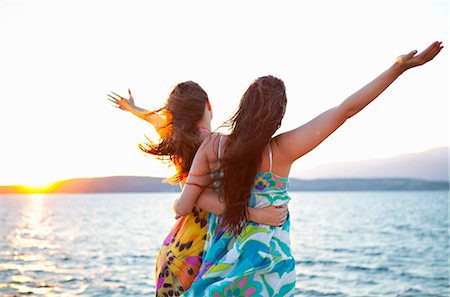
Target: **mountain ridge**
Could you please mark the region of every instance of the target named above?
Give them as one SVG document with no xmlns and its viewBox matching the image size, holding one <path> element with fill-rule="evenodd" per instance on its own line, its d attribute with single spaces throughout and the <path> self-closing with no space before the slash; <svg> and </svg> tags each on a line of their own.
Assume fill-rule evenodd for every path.
<svg viewBox="0 0 450 297">
<path fill-rule="evenodd" d="M 16 185 L 8 186 L 0 186 L 0 194 L 41 193 L 136 193 L 159 192 L 181 192 L 180 186 L 176 185 L 171 185 L 164 182 L 164 178 L 156 177 L 128 176 L 112 176 L 108 177 L 80 178 L 70 179 L 56 182 L 49 189 L 43 190 L 35 190 Z M 374 179 L 354 178 L 318 179 L 309 180 L 303 179 L 289 178 L 289 190 L 292 191 L 414 191 L 445 190 L 449 189 L 449 181 L 435 181 L 405 178 L 378 178 Z"/>
<path fill-rule="evenodd" d="M 387 158 L 382 158 L 344 162 L 336 162 L 322 165 L 302 171 L 295 175 L 296 178 L 308 179 L 327 178 L 351 178 L 355 177 L 362 178 L 404 178 L 449 181 L 449 147 L 439 147 L 421 152 L 403 154 Z"/>
<path fill-rule="evenodd" d="M 347 162 L 339 162 L 322 165 L 298 174 L 292 174 L 290 181 L 290 191 L 361 191 L 368 190 L 372 191 L 401 190 L 449 190 L 448 168 L 449 152 L 448 147 L 439 147 L 421 152 L 398 155 L 393 157 Z M 55 182 L 48 188 L 30 188 L 18 185 L 0 186 L 0 194 L 19 193 L 41 193 L 45 192 L 60 193 L 94 193 L 179 192 L 180 186 L 167 184 L 162 177 L 132 176 L 105 176 L 107 177 L 74 178 Z"/>
</svg>

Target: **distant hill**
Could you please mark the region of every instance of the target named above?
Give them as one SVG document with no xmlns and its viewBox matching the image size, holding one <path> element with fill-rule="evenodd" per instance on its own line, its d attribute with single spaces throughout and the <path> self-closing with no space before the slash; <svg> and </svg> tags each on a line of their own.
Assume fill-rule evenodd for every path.
<svg viewBox="0 0 450 297">
<path fill-rule="evenodd" d="M 346 178 L 404 178 L 449 181 L 449 147 L 441 147 L 418 153 L 405 154 L 390 158 L 334 163 L 324 165 L 304 171 L 295 176 L 300 178 L 315 179 L 319 178 L 323 179 Z"/>
<path fill-rule="evenodd" d="M 390 191 L 413 190 L 449 190 L 449 185 L 448 181 L 432 181 L 416 179 L 395 178 L 367 179 L 353 179 L 320 179 L 312 180 L 290 179 L 289 191 Z M 128 176 L 114 176 L 110 177 L 86 178 L 80 178 L 72 179 L 56 182 L 52 188 L 51 192 L 58 193 L 127 193 L 140 192 L 179 192 L 181 188 L 177 185 L 171 185 L 167 183 L 163 183 L 163 178 Z M 23 193 L 29 193 L 29 191 L 19 186 L 0 186 L 0 194 Z"/>
<path fill-rule="evenodd" d="M 290 185 L 289 189 L 292 191 L 411 191 L 434 190 L 449 190 L 449 181 L 433 181 L 417 179 L 397 178 L 380 178 L 376 179 L 350 178 L 342 178 L 340 179 L 316 179 L 312 180 L 290 179 Z"/>
<path fill-rule="evenodd" d="M 51 192 L 62 193 L 115 193 L 138 192 L 175 192 L 180 191 L 180 187 L 177 185 L 172 185 L 163 182 L 164 178 L 152 177 L 130 176 L 113 176 L 109 177 L 79 178 L 70 179 L 56 182 L 51 188 Z M 7 193 L 28 192 L 30 191 L 22 188 L 24 187 L 12 185 L 13 186 L 0 186 L 0 193 Z"/>
</svg>

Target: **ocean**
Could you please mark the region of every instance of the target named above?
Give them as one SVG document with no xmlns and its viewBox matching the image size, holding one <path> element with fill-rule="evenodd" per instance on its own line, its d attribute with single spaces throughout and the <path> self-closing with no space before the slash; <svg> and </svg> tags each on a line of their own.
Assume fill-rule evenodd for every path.
<svg viewBox="0 0 450 297">
<path fill-rule="evenodd" d="M 0 196 L 0 296 L 153 296 L 155 288 L 153 271 L 158 248 L 174 221 L 170 206 L 177 193 L 146 193 L 142 194 L 66 194 L 6 195 Z M 291 192 L 290 211 L 292 248 L 296 261 L 297 282 L 295 296 L 434 296 L 450 296 L 449 273 L 449 193 L 445 191 L 413 192 Z"/>
</svg>

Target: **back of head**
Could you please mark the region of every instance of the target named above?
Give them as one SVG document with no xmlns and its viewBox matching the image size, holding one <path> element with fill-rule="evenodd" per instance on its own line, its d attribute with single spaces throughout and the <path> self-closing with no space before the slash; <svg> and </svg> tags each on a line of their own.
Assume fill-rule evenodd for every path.
<svg viewBox="0 0 450 297">
<path fill-rule="evenodd" d="M 242 223 L 247 220 L 247 207 L 257 170 L 260 165 L 262 152 L 280 125 L 285 112 L 287 100 L 284 82 L 273 76 L 265 76 L 259 78 L 252 83 L 242 97 L 238 111 L 234 115 L 228 122 L 232 129 L 221 164 L 224 172 L 221 182 L 222 192 L 226 205 L 226 209 L 223 215 L 225 223 L 229 225 L 232 231 L 239 233 L 242 229 Z"/>
<path fill-rule="evenodd" d="M 175 165 L 177 173 L 168 180 L 172 183 L 182 182 L 186 178 L 197 150 L 201 143 L 200 136 L 197 125 L 204 115 L 205 107 L 208 97 L 205 91 L 196 83 L 191 81 L 180 83 L 174 87 L 168 98 L 164 107 L 156 111 L 163 115 L 165 122 L 163 126 L 165 132 L 161 137 L 160 142 L 156 143 L 152 141 L 138 145 L 142 150 L 147 153 L 158 156 L 160 159 L 168 161 Z"/>
</svg>

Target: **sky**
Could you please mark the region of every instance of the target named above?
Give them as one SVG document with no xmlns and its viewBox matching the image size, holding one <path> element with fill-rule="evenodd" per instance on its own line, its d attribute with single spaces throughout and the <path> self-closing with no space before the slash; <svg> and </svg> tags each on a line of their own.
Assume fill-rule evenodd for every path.
<svg viewBox="0 0 450 297">
<path fill-rule="evenodd" d="M 157 176 L 169 177 L 172 171 L 159 161 L 140 152 L 136 144 L 156 136 L 150 125 L 128 113 L 115 108 L 105 98 L 110 91 L 125 95 L 129 87 L 138 106 L 148 109 L 161 107 L 173 87 L 181 81 L 192 80 L 200 84 L 208 93 L 214 112 L 212 127 L 217 129 L 236 109 L 241 96 L 255 78 L 271 74 L 283 79 L 287 87 L 288 107 L 279 133 L 298 127 L 326 110 L 335 106 L 388 68 L 398 56 L 415 49 L 420 51 L 436 40 L 443 41 L 444 49 L 430 64 L 406 72 L 372 104 L 350 120 L 316 149 L 296 162 L 290 174 L 294 177 L 304 170 L 327 163 L 387 157 L 445 146 L 449 144 L 449 1 L 443 1 L 204 1 L 10 1 L 0 0 L 0 185 L 15 184 L 35 185 L 70 178 L 121 175 Z"/>
</svg>

